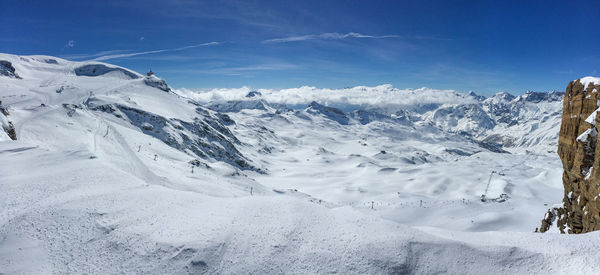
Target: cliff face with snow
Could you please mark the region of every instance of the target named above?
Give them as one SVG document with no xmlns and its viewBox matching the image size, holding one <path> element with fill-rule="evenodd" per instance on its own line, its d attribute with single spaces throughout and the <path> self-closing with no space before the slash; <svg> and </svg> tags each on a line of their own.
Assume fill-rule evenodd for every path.
<svg viewBox="0 0 600 275">
<path fill-rule="evenodd" d="M 600 78 L 587 77 L 570 82 L 567 87 L 563 103 L 562 120 L 559 135 L 558 152 L 564 168 L 563 176 L 564 194 L 563 205 L 549 210 L 542 222 L 541 232 L 545 232 L 556 225 L 562 233 L 584 233 L 600 229 L 600 203 L 598 199 L 600 194 L 600 158 L 596 157 L 600 155 L 597 136 L 598 132 L 597 128 L 599 100 L 598 91 L 600 91 Z"/>
</svg>

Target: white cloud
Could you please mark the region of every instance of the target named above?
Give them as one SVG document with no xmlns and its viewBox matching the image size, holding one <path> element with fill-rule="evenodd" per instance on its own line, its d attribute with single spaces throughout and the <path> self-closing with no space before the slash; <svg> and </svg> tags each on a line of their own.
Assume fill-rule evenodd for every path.
<svg viewBox="0 0 600 275">
<path fill-rule="evenodd" d="M 391 108 L 398 107 L 409 108 L 412 106 L 427 104 L 454 104 L 474 101 L 473 98 L 453 90 L 439 90 L 427 88 L 411 89 L 398 89 L 389 84 L 371 87 L 362 86 L 340 89 L 332 89 L 304 86 L 297 88 L 293 88 L 277 90 L 271 89 L 255 89 L 262 94 L 262 98 L 270 102 L 291 105 L 305 105 L 315 101 L 325 105 L 337 107 L 357 106 L 366 107 Z M 216 102 L 221 102 L 233 100 L 249 100 L 246 96 L 249 91 L 255 90 L 248 87 L 243 87 L 239 88 L 220 88 L 204 90 L 176 89 L 175 92 L 181 95 L 197 101 L 201 103 Z"/>
<path fill-rule="evenodd" d="M 94 58 L 93 60 L 98 61 L 102 61 L 112 59 L 128 57 L 142 55 L 159 53 L 166 52 L 179 51 L 194 48 L 200 47 L 217 45 L 222 44 L 219 42 L 207 42 L 209 43 L 205 43 L 194 45 L 177 48 L 147 51 L 141 52 L 127 53 L 119 54 L 105 55 Z"/>
<path fill-rule="evenodd" d="M 124 53 L 129 51 L 126 50 L 110 50 L 106 51 L 102 51 L 97 53 L 91 54 L 75 54 L 61 55 L 60 57 L 71 60 L 84 60 L 106 55 L 120 53 Z"/>
<path fill-rule="evenodd" d="M 138 39 L 141 41 L 142 41 L 146 38 L 143 36 L 142 36 Z"/>
<path fill-rule="evenodd" d="M 281 43 L 319 39 L 320 40 L 336 40 L 350 38 L 370 38 L 374 39 L 393 38 L 398 38 L 398 35 L 383 35 L 381 36 L 367 35 L 359 33 L 351 32 L 344 34 L 335 32 L 333 33 L 311 34 L 309 35 L 296 36 L 263 40 L 262 43 Z"/>
<path fill-rule="evenodd" d="M 234 67 L 221 67 L 206 69 L 187 69 L 183 68 L 173 69 L 168 69 L 162 70 L 162 72 L 177 73 L 210 74 L 215 75 L 241 75 L 245 73 L 251 72 L 268 71 L 274 71 L 291 70 L 301 68 L 303 67 L 301 65 L 286 63 L 265 63 L 263 64 L 258 64 L 246 66 Z"/>
<path fill-rule="evenodd" d="M 75 42 L 74 40 L 70 40 L 63 46 L 66 48 L 73 48 L 75 46 Z"/>
</svg>

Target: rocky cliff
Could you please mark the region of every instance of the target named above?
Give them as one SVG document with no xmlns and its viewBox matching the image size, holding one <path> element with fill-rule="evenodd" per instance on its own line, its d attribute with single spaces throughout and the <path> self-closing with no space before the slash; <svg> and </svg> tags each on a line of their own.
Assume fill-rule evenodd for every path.
<svg viewBox="0 0 600 275">
<path fill-rule="evenodd" d="M 563 165 L 563 175 L 564 195 L 562 204 L 549 209 L 542 221 L 541 232 L 545 232 L 556 226 L 563 233 L 584 233 L 600 229 L 600 156 L 600 146 L 597 146 L 597 137 L 598 131 L 596 127 L 598 117 L 600 82 L 600 78 L 588 77 L 576 80 L 568 84 L 563 103 L 563 111 L 558 144 L 558 153 Z"/>
<path fill-rule="evenodd" d="M 8 120 L 7 116 L 9 115 L 8 108 L 2 105 L 2 101 L 0 101 L 0 141 L 9 139 L 15 140 L 17 139 L 15 130 L 14 126 L 12 122 Z"/>
</svg>

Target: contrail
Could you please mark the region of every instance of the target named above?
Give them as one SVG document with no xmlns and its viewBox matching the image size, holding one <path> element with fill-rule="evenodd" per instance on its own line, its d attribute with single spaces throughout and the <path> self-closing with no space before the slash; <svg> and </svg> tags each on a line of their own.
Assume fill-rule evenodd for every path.
<svg viewBox="0 0 600 275">
<path fill-rule="evenodd" d="M 207 42 L 209 43 L 205 43 L 194 45 L 182 47 L 169 49 L 165 49 L 148 51 L 131 53 L 117 54 L 100 56 L 91 60 L 98 61 L 102 61 L 112 59 L 127 57 L 142 55 L 160 53 L 164 52 L 179 51 L 194 48 L 200 47 L 218 45 L 222 43 L 220 42 Z"/>
</svg>

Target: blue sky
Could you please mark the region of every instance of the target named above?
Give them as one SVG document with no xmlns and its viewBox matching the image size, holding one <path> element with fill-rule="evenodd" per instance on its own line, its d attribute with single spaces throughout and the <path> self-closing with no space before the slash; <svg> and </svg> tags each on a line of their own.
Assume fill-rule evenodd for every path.
<svg viewBox="0 0 600 275">
<path fill-rule="evenodd" d="M 24 1 L 0 0 L 0 52 L 16 54 L 46 54 L 76 60 L 99 59 L 143 72 L 150 68 L 176 88 L 203 88 L 248 86 L 256 88 L 287 88 L 305 85 L 330 88 L 366 85 L 391 84 L 399 88 L 431 87 L 489 94 L 502 91 L 518 94 L 528 90 L 540 91 L 563 90 L 569 81 L 587 75 L 600 75 L 600 4 L 596 1 L 371 1 L 187 1 Z"/>
</svg>

